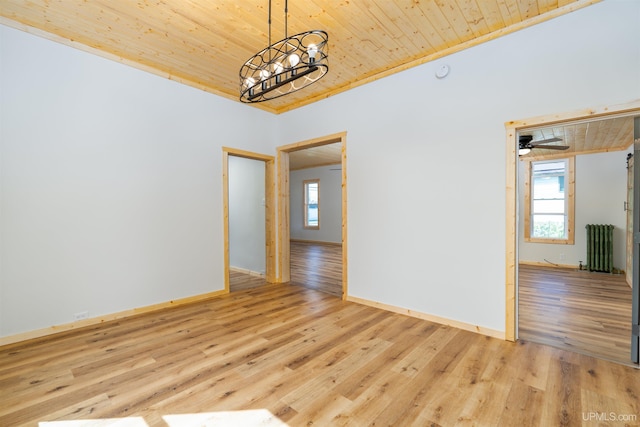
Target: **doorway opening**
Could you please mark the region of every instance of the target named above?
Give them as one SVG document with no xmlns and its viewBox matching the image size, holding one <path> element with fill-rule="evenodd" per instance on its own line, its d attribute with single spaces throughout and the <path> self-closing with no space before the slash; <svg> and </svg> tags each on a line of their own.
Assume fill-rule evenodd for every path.
<svg viewBox="0 0 640 427">
<path fill-rule="evenodd" d="M 292 282 L 292 259 L 298 259 L 297 263 L 294 267 L 304 273 L 313 267 L 313 262 L 306 262 L 312 259 L 320 265 L 326 266 L 327 260 L 341 268 L 339 275 L 341 276 L 340 285 L 336 294 L 345 299 L 347 295 L 347 183 L 346 160 L 346 132 L 345 132 L 283 146 L 277 148 L 278 168 L 278 271 L 278 282 Z M 330 147 L 338 147 L 337 164 L 335 159 L 324 162 L 324 166 L 330 166 L 334 173 L 339 173 L 341 187 L 339 201 L 341 212 L 339 219 L 339 235 L 336 242 L 319 242 L 312 238 L 298 238 L 295 242 L 291 243 L 292 217 L 292 202 L 297 196 L 306 197 L 302 186 L 299 193 L 292 197 L 291 182 L 292 162 L 298 163 L 306 158 L 310 161 L 309 165 L 322 166 L 323 162 L 311 159 L 313 157 L 320 157 L 324 146 L 328 151 Z M 324 207 L 322 200 L 318 208 L 316 199 L 312 201 L 308 215 L 320 214 L 318 228 L 314 222 L 313 227 L 306 227 L 315 231 L 322 228 L 322 211 Z M 307 218 L 301 211 L 300 215 L 296 214 L 296 221 L 301 220 L 300 225 L 304 228 L 302 218 Z M 319 279 L 317 288 L 321 290 L 322 278 Z M 323 180 L 320 180 L 319 188 L 322 193 Z M 295 250 L 292 258 L 292 244 Z M 310 206 L 301 202 L 301 206 Z M 329 245 L 336 245 L 332 249 Z M 294 278 L 298 277 L 294 272 Z"/>
<path fill-rule="evenodd" d="M 224 279 L 226 292 L 246 289 L 268 283 L 276 283 L 275 228 L 275 220 L 274 157 L 257 153 L 225 147 L 223 147 L 223 212 L 224 234 Z M 235 186 L 234 196 L 230 198 L 230 186 Z M 237 213 L 233 215 L 234 224 L 230 220 L 230 213 L 234 209 Z M 243 200 L 237 200 L 239 192 Z"/>
<path fill-rule="evenodd" d="M 522 169 L 517 166 L 527 161 L 519 160 L 517 151 L 519 135 L 533 135 L 534 140 L 558 136 L 564 140 L 557 144 L 573 146 L 567 153 L 557 150 L 538 150 L 529 161 L 578 156 L 583 159 L 592 158 L 600 160 L 601 156 L 582 156 L 586 154 L 614 152 L 603 156 L 614 156 L 620 154 L 620 172 L 624 187 L 619 189 L 622 196 L 619 205 L 611 208 L 621 210 L 627 194 L 626 187 L 625 153 L 633 143 L 633 116 L 640 115 L 640 101 L 618 107 L 541 117 L 524 121 L 506 123 L 507 135 L 507 184 L 506 199 L 507 203 L 506 232 L 506 339 L 514 341 L 521 337 L 519 321 L 530 322 L 532 312 L 538 319 L 541 311 L 556 319 L 548 319 L 551 331 L 553 321 L 566 324 L 575 337 L 561 338 L 554 346 L 611 360 L 604 351 L 600 355 L 593 342 L 598 340 L 597 327 L 587 331 L 580 329 L 590 327 L 600 321 L 584 314 L 584 306 L 577 311 L 572 311 L 572 307 L 563 305 L 564 301 L 573 300 L 577 296 L 566 293 L 576 292 L 583 294 L 592 305 L 594 316 L 604 304 L 584 291 L 588 287 L 612 290 L 614 285 L 604 283 L 615 278 L 579 270 L 585 256 L 568 254 L 575 250 L 581 253 L 583 248 L 573 247 L 586 244 L 585 221 L 592 222 L 583 216 L 575 225 L 576 242 L 564 245 L 539 243 L 523 246 L 524 209 L 522 205 L 531 201 L 524 201 L 523 193 L 531 194 L 531 189 L 520 187 L 522 179 Z M 637 297 L 637 287 L 632 298 L 624 274 L 619 274 L 615 285 L 620 290 L 629 294 L 620 300 L 617 326 L 624 325 L 627 346 L 625 360 L 615 360 L 622 363 L 629 363 L 629 352 L 632 326 L 631 306 Z M 580 127 L 591 124 L 591 141 L 596 127 L 600 122 L 609 124 L 601 128 L 610 130 L 615 120 L 617 125 L 624 121 L 625 131 L 620 130 L 612 137 L 625 147 L 595 147 L 579 139 Z M 623 219 L 619 232 L 614 238 L 624 248 L 626 226 Z M 531 324 L 527 324 L 527 332 L 523 330 L 522 337 L 540 342 L 532 337 Z M 531 262 L 533 250 L 541 251 L 540 262 Z M 619 254 L 617 262 L 621 271 L 626 268 L 624 257 Z M 546 300 L 542 296 L 545 291 L 555 295 Z M 572 286 L 577 280 L 582 280 L 583 288 Z M 532 291 L 531 283 L 541 285 Z M 554 302 L 560 301 L 560 307 L 554 307 Z M 596 276 L 589 283 L 589 274 Z M 580 163 L 575 170 L 580 173 Z M 524 258 L 526 265 L 519 265 Z M 601 325 L 609 320 L 602 319 Z M 547 344 L 554 345 L 551 339 Z M 550 135 L 554 132 L 560 135 Z"/>
</svg>

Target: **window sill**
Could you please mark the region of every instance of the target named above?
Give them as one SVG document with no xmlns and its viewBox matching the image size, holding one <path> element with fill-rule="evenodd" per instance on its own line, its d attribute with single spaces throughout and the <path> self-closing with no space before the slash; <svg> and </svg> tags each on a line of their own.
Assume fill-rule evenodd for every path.
<svg viewBox="0 0 640 427">
<path fill-rule="evenodd" d="M 538 243 L 553 244 L 557 244 L 574 245 L 574 240 L 572 239 L 563 239 L 541 238 L 535 238 L 525 237 L 525 242 L 530 243 Z"/>
</svg>

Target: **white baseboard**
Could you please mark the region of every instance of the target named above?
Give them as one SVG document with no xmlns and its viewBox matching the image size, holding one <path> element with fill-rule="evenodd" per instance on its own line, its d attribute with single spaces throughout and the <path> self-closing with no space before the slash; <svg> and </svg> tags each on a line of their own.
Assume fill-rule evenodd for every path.
<svg viewBox="0 0 640 427">
<path fill-rule="evenodd" d="M 518 264 L 522 265 L 543 267 L 556 268 L 570 269 L 579 270 L 579 265 L 559 264 L 546 262 L 532 261 L 519 261 Z"/>
<path fill-rule="evenodd" d="M 324 245 L 337 246 L 342 246 L 341 242 L 320 241 L 313 240 L 297 239 L 292 238 L 291 237 L 290 242 L 303 243 L 307 243 Z"/>
<path fill-rule="evenodd" d="M 228 270 L 241 273 L 257 277 L 263 278 L 267 277 L 265 273 L 257 272 L 251 270 L 238 267 L 230 266 Z"/>
</svg>

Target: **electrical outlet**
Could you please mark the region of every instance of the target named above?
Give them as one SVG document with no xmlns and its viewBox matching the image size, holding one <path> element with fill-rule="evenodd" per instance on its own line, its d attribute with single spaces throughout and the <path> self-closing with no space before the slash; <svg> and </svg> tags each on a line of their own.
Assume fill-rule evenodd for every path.
<svg viewBox="0 0 640 427">
<path fill-rule="evenodd" d="M 564 261 L 565 259 L 565 255 L 566 254 L 562 253 L 560 255 L 560 260 Z"/>
<path fill-rule="evenodd" d="M 88 311 L 82 311 L 84 312 L 79 312 L 74 314 L 73 316 L 75 320 L 80 320 L 89 318 Z"/>
</svg>

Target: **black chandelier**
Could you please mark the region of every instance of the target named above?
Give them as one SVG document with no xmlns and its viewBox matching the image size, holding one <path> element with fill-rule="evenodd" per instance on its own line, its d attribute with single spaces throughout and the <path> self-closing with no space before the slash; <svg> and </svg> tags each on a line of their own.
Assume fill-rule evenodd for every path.
<svg viewBox="0 0 640 427">
<path fill-rule="evenodd" d="M 315 82 L 324 76 L 328 71 L 328 34 L 321 30 L 312 30 L 287 37 L 287 17 L 288 13 L 287 0 L 285 0 L 285 38 L 275 43 L 271 44 L 271 0 L 269 0 L 268 38 L 269 46 L 248 59 L 242 66 L 239 73 L 240 83 L 240 101 L 247 103 L 255 103 L 271 100 L 299 90 Z"/>
</svg>

